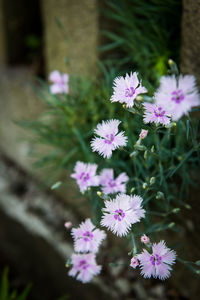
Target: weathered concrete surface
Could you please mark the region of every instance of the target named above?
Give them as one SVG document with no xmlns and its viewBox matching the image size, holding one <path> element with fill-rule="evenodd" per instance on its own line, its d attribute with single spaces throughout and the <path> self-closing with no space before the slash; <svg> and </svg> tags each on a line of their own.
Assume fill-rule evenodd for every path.
<svg viewBox="0 0 200 300">
<path fill-rule="evenodd" d="M 182 36 L 181 59 L 181 68 L 183 73 L 192 74 L 196 75 L 197 80 L 199 86 L 200 84 L 200 28 L 200 0 L 183 0 L 183 5 L 182 28 Z"/>
<path fill-rule="evenodd" d="M 68 0 L 42 0 L 42 12 L 44 28 L 45 58 L 47 71 L 47 73 L 53 70 L 57 69 L 61 71 L 80 75 L 94 71 L 97 60 L 97 50 L 99 34 L 99 26 L 98 22 L 99 14 L 97 0 L 78 0 L 74 1 Z M 63 28 L 59 28 L 56 22 L 56 17 L 60 22 Z M 67 56 L 69 60 L 69 65 L 65 66 L 65 59 Z"/>
</svg>

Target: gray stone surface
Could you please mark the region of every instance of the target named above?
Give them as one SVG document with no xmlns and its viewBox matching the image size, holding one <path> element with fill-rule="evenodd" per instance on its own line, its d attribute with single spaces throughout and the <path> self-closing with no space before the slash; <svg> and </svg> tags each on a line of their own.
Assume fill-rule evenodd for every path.
<svg viewBox="0 0 200 300">
<path fill-rule="evenodd" d="M 48 73 L 53 70 L 57 69 L 61 71 L 80 75 L 81 74 L 87 74 L 95 69 L 97 57 L 97 50 L 99 34 L 99 28 L 98 19 L 99 15 L 98 8 L 98 0 L 78 0 L 74 1 L 68 0 L 42 0 L 42 12 L 44 28 L 45 56 L 47 71 Z M 56 21 L 56 17 L 62 25 L 62 28 L 58 27 Z M 69 65 L 65 66 L 65 59 L 67 56 L 69 60 Z"/>
<path fill-rule="evenodd" d="M 189 74 L 193 74 L 197 77 L 198 85 L 200 85 L 200 0 L 183 0 L 183 5 L 182 28 L 182 36 L 181 59 L 181 68 L 183 72 Z"/>
</svg>

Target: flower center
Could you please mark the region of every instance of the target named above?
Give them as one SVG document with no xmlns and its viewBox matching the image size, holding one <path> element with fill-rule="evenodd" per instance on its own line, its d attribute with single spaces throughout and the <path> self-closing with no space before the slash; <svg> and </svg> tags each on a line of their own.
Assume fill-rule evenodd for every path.
<svg viewBox="0 0 200 300">
<path fill-rule="evenodd" d="M 158 108 L 154 110 L 154 113 L 156 117 L 163 117 L 165 115 L 165 111 L 161 108 L 163 107 L 158 107 Z"/>
<path fill-rule="evenodd" d="M 175 103 L 179 103 L 183 101 L 185 97 L 182 90 L 180 89 L 178 90 L 176 90 L 171 93 L 172 97 L 171 96 L 171 100 L 177 102 Z"/>
<path fill-rule="evenodd" d="M 83 270 L 87 269 L 89 265 L 86 260 L 82 259 L 84 260 L 80 260 L 79 265 L 79 267 L 83 269 Z"/>
<path fill-rule="evenodd" d="M 111 187 L 115 187 L 116 185 L 115 181 L 112 179 L 110 179 L 108 183 L 109 186 Z"/>
<path fill-rule="evenodd" d="M 150 257 L 150 260 L 153 266 L 158 265 L 160 265 L 162 261 L 162 257 L 157 254 L 153 255 Z"/>
<path fill-rule="evenodd" d="M 81 179 L 85 182 L 90 179 L 89 173 L 82 172 L 80 176 L 80 180 Z"/>
<path fill-rule="evenodd" d="M 112 134 L 108 135 L 107 133 L 105 140 L 106 145 L 107 144 L 111 144 L 114 140 L 114 135 Z"/>
<path fill-rule="evenodd" d="M 83 235 L 84 236 L 83 240 L 87 242 L 88 241 L 92 240 L 94 236 L 90 231 L 86 231 Z"/>
<path fill-rule="evenodd" d="M 125 216 L 125 214 L 122 209 L 117 209 L 119 210 L 115 210 L 114 218 L 119 221 L 121 221 Z"/>
<path fill-rule="evenodd" d="M 135 89 L 132 87 L 128 88 L 125 90 L 125 97 L 132 97 L 135 93 Z"/>
</svg>

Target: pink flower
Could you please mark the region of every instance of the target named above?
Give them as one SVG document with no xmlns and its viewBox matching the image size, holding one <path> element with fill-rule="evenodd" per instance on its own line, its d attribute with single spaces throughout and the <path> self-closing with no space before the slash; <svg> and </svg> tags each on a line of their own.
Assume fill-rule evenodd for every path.
<svg viewBox="0 0 200 300">
<path fill-rule="evenodd" d="M 150 241 L 149 237 L 144 234 L 145 235 L 141 236 L 141 242 L 145 244 L 149 244 L 150 242 Z"/>
<path fill-rule="evenodd" d="M 114 120 L 103 121 L 101 125 L 100 122 L 94 132 L 100 137 L 95 137 L 91 142 L 91 144 L 92 150 L 97 152 L 105 158 L 105 157 L 110 158 L 112 154 L 112 151 L 120 147 L 121 146 L 126 146 L 127 142 L 127 137 L 124 136 L 124 132 L 119 132 L 118 134 L 118 127 L 121 122 L 118 120 L 114 119 Z"/>
<path fill-rule="evenodd" d="M 72 224 L 69 220 L 68 222 L 65 222 L 64 226 L 66 227 L 64 228 L 70 229 L 72 226 Z"/>
<path fill-rule="evenodd" d="M 148 130 L 142 129 L 139 136 L 141 140 L 142 139 L 145 139 L 148 133 Z"/>
<path fill-rule="evenodd" d="M 101 221 L 101 225 L 106 227 L 110 230 L 115 234 L 119 236 L 123 236 L 128 234 L 128 232 L 131 227 L 131 225 L 135 223 L 140 221 L 140 218 L 142 218 L 144 214 L 144 210 L 137 208 L 139 207 L 134 207 L 134 205 L 133 201 L 132 197 L 125 194 L 120 194 L 114 199 L 109 201 L 105 201 L 105 209 L 103 209 L 104 216 L 103 214 Z"/>
<path fill-rule="evenodd" d="M 145 278 L 150 278 L 151 276 L 163 280 L 167 279 L 170 275 L 170 271 L 172 270 L 171 265 L 175 263 L 176 256 L 176 252 L 166 247 L 165 242 L 161 240 L 158 244 L 154 243 L 152 247 L 152 254 L 150 254 L 147 250 L 143 249 L 143 251 L 141 254 L 137 255 L 137 257 L 140 261 L 141 273 L 144 277 Z"/>
<path fill-rule="evenodd" d="M 96 164 L 92 164 L 88 163 L 88 164 L 78 161 L 75 166 L 74 169 L 74 173 L 72 174 L 71 175 L 72 178 L 76 179 L 77 183 L 79 186 L 81 192 L 82 192 L 86 191 L 88 187 L 93 186 L 98 186 L 99 184 L 99 178 L 96 174 L 97 166 Z"/>
<path fill-rule="evenodd" d="M 135 269 L 139 264 L 139 262 L 137 258 L 137 256 L 134 256 L 131 260 L 130 266 Z"/>
<path fill-rule="evenodd" d="M 159 123 L 165 125 L 169 124 L 170 122 L 170 115 L 166 109 L 165 110 L 162 106 L 158 106 L 155 104 L 149 103 L 145 103 L 143 104 L 145 108 L 144 115 L 144 123 L 148 123 L 153 122 L 157 124 Z"/>
<path fill-rule="evenodd" d="M 69 77 L 68 74 L 62 74 L 58 71 L 56 70 L 52 72 L 51 72 L 49 76 L 49 80 L 53 82 L 54 83 L 50 86 L 50 90 L 52 94 L 60 94 L 62 93 L 67 94 L 69 89 L 68 86 L 68 81 Z"/>
<path fill-rule="evenodd" d="M 71 261 L 72 265 L 72 269 L 70 270 L 68 274 L 73 277 L 76 277 L 77 274 L 77 280 L 78 280 L 84 283 L 91 281 L 94 276 L 99 274 L 101 270 L 101 266 L 97 265 L 95 257 L 96 256 L 92 253 L 88 253 L 90 254 L 72 254 Z"/>
<path fill-rule="evenodd" d="M 115 193 L 119 192 L 124 193 L 126 192 L 126 183 L 128 180 L 129 179 L 126 173 L 121 173 L 115 180 L 114 177 L 114 170 L 112 169 L 103 169 L 99 176 L 100 178 L 100 185 L 102 186 L 102 190 L 104 194 L 108 194 Z"/>
<path fill-rule="evenodd" d="M 78 228 L 73 228 L 72 230 L 72 234 L 74 241 L 74 248 L 76 252 L 91 252 L 95 253 L 97 252 L 99 247 L 102 242 L 106 237 L 105 231 L 97 229 L 93 224 L 90 219 L 86 219 L 84 223 L 83 221 Z"/>
<path fill-rule="evenodd" d="M 133 107 L 134 103 L 134 99 L 136 98 L 138 94 L 145 93 L 147 92 L 146 88 L 142 86 L 140 82 L 139 83 L 138 74 L 135 72 L 130 74 L 130 77 L 127 73 L 125 79 L 123 76 L 117 77 L 116 77 L 114 81 L 113 94 L 111 97 L 111 102 L 116 102 L 125 103 L 128 108 Z"/>
<path fill-rule="evenodd" d="M 160 86 L 157 91 L 155 95 L 155 101 L 158 106 L 167 107 L 168 111 L 172 116 L 172 120 L 176 121 L 186 114 L 190 111 L 192 107 L 200 105 L 200 99 L 196 85 L 196 81 L 194 76 L 190 75 L 184 75 L 186 76 L 180 75 L 178 78 L 173 75 L 171 76 L 163 76 L 160 81 Z"/>
</svg>

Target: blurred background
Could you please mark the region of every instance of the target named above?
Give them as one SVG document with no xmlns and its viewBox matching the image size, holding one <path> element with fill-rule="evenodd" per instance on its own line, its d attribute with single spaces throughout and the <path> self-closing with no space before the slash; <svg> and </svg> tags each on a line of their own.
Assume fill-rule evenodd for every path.
<svg viewBox="0 0 200 300">
<path fill-rule="evenodd" d="M 66 261 L 72 252 L 72 242 L 69 234 L 64 227 L 65 220 L 70 220 L 76 224 L 88 215 L 83 205 L 74 201 L 75 189 L 72 183 L 56 192 L 51 191 L 48 184 L 55 182 L 62 172 L 61 168 L 51 173 L 43 162 L 47 162 L 48 158 L 35 165 L 36 160 L 51 149 L 50 142 L 39 146 L 40 140 L 36 139 L 32 131 L 17 125 L 17 121 L 26 120 L 34 120 L 45 111 L 46 106 L 35 89 L 38 84 L 37 77 L 47 81 L 49 72 L 57 70 L 82 78 L 96 79 L 101 87 L 102 78 L 99 74 L 99 69 L 104 75 L 105 83 L 109 72 L 111 78 L 132 70 L 138 70 L 149 85 L 157 85 L 159 76 L 166 74 L 168 58 L 173 59 L 178 63 L 183 73 L 194 74 L 200 85 L 200 0 L 148 0 L 36 0 L 0 0 L 0 275 L 2 279 L 0 286 L 0 300 L 17 299 L 43 300 L 74 299 L 148 299 L 198 299 L 199 292 L 197 275 L 190 275 L 189 271 L 180 265 L 176 269 L 176 276 L 164 284 L 156 280 L 143 280 L 136 273 L 125 274 L 119 268 L 112 271 L 104 270 L 102 276 L 86 286 L 67 276 Z M 190 204 L 194 210 L 185 214 L 186 229 L 181 236 L 187 249 L 189 243 L 193 251 L 187 255 L 193 260 L 199 259 L 199 242 L 198 235 L 200 227 L 199 216 L 200 208 L 197 193 L 191 191 Z M 82 105 L 82 118 L 86 121 L 88 112 Z M 14 289 L 18 289 L 18 296 L 10 294 Z M 65 157 L 65 169 L 67 169 L 69 157 Z M 99 93 L 100 98 L 108 95 Z M 67 181 L 70 177 L 65 175 Z"/>
</svg>

